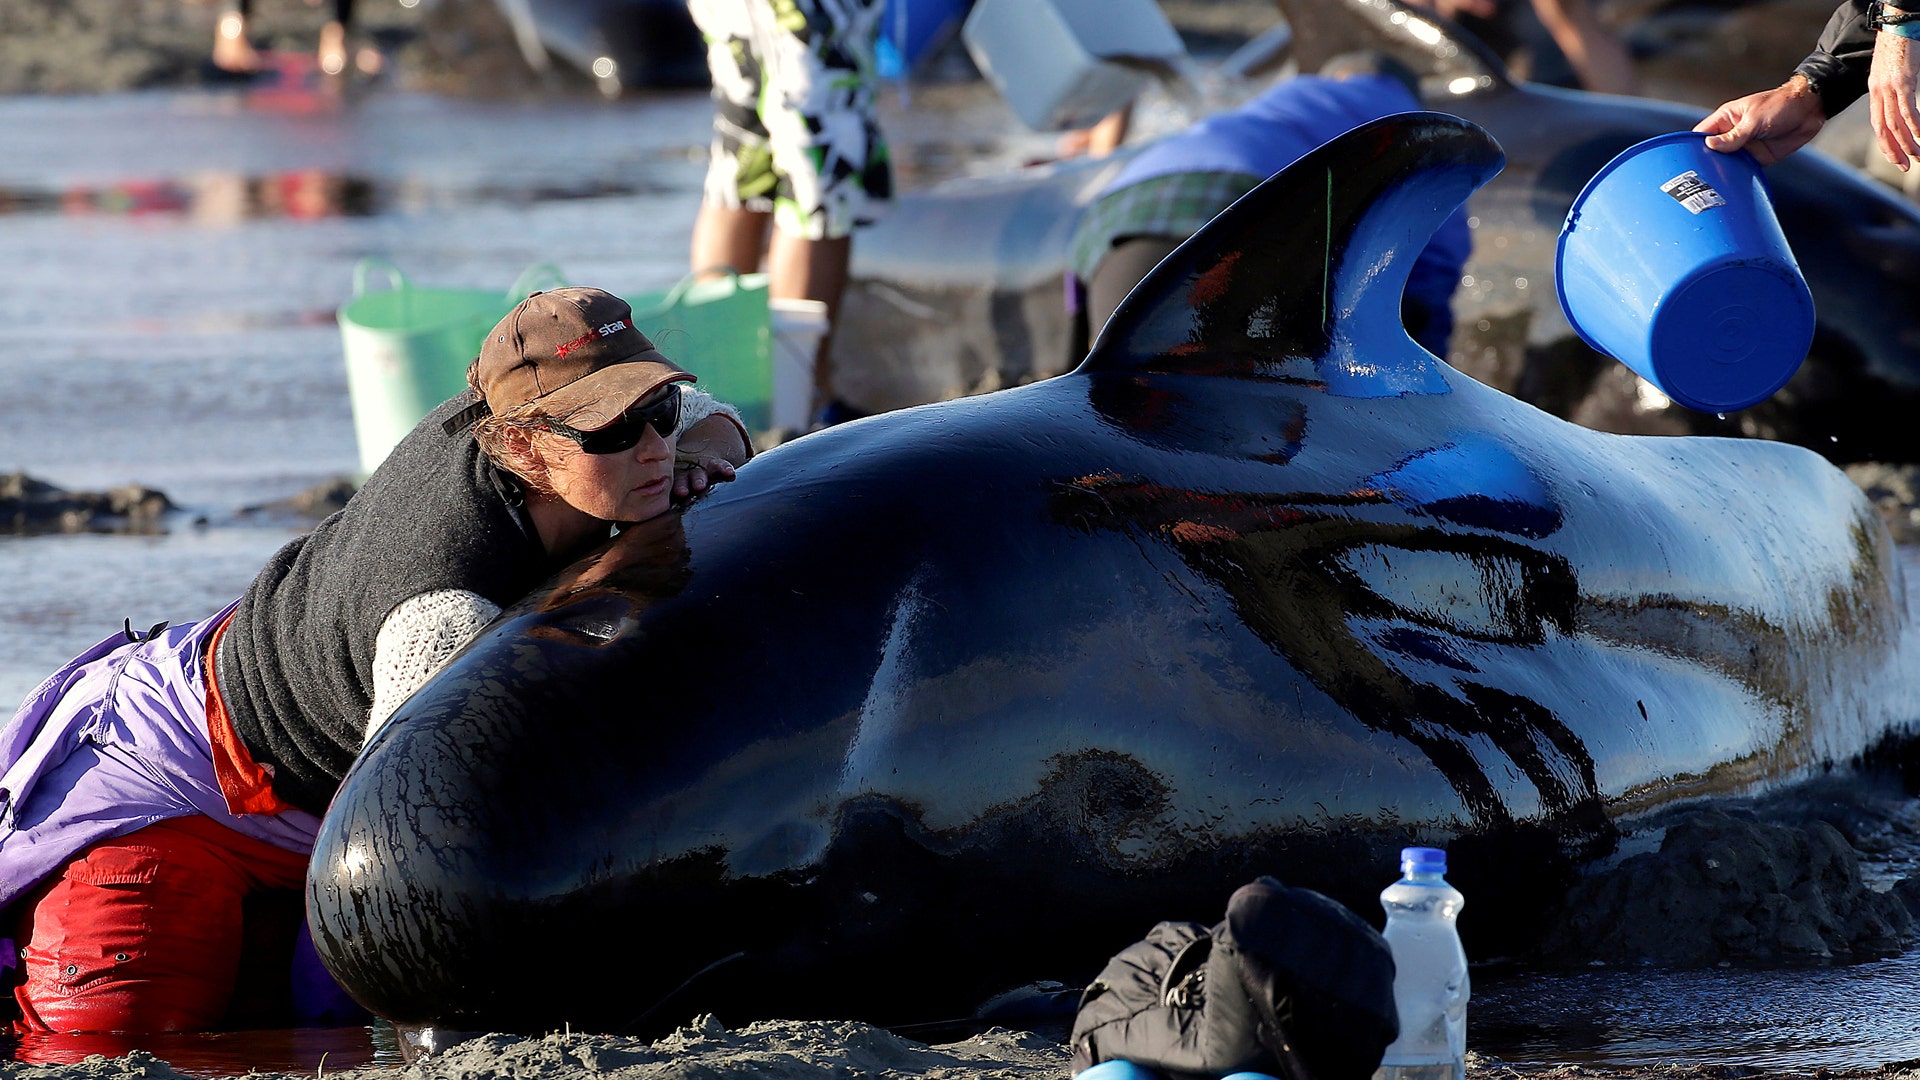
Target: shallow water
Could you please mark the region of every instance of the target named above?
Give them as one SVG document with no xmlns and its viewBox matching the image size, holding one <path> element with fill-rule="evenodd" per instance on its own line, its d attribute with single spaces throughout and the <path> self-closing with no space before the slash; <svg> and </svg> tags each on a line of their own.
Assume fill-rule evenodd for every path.
<svg viewBox="0 0 1920 1080">
<path fill-rule="evenodd" d="M 1597 968 L 1575 973 L 1476 973 L 1468 1031 L 1470 1049 L 1508 1062 L 1632 1066 L 1680 1061 L 1749 1066 L 1774 1071 L 1869 1068 L 1920 1057 L 1920 949 L 1900 957 L 1843 967 L 1778 970 L 1720 969 L 1687 972 L 1635 967 Z M 0 1041 L 0 1055 L 38 1064 L 73 1064 L 94 1053 L 116 1058 L 136 1049 L 152 1053 L 188 1075 L 210 1077 L 260 1072 L 310 1073 L 402 1065 L 397 1039 L 390 1026 L 147 1036 L 59 1035 Z"/>
<path fill-rule="evenodd" d="M 682 272 L 707 118 L 705 98 L 693 94 L 647 103 L 476 104 L 422 97 L 312 98 L 306 111 L 236 93 L 0 100 L 0 244 L 0 380 L 0 465 L 79 489 L 134 482 L 160 488 L 189 509 L 163 537 L 0 537 L 0 699 L 16 700 L 53 666 L 130 618 L 142 624 L 208 615 L 236 595 L 292 528 L 235 523 L 234 509 L 286 496 L 357 466 L 335 311 L 350 295 L 354 264 L 370 254 L 388 258 L 420 283 L 505 289 L 528 264 L 555 260 L 574 279 L 634 290 L 668 284 Z"/>
<path fill-rule="evenodd" d="M 0 1053 L 15 1061 L 46 1065 L 77 1063 L 94 1054 L 113 1058 L 139 1049 L 169 1062 L 178 1072 L 197 1077 L 237 1076 L 253 1071 L 324 1074 L 365 1067 L 397 1067 L 403 1063 L 397 1039 L 392 1027 L 383 1024 L 367 1027 L 245 1031 L 200 1034 L 126 1035 L 50 1035 L 0 1039 Z"/>
<path fill-rule="evenodd" d="M 53 667 L 130 619 L 142 626 L 209 615 L 238 593 L 291 528 L 235 521 L 237 508 L 286 496 L 357 466 L 335 310 L 350 297 L 356 262 L 378 255 L 422 285 L 500 289 L 533 264 L 556 263 L 570 279 L 627 293 L 669 285 L 683 275 L 712 116 L 706 94 L 692 91 L 636 99 L 501 103 L 382 93 L 342 98 L 310 93 L 227 91 L 0 99 L 0 331 L 0 473 L 17 469 L 73 489 L 137 482 L 163 490 L 188 509 L 160 536 L 0 538 L 0 700 L 16 702 Z M 1016 162 L 1051 145 L 1044 137 L 1010 133 L 1005 108 L 987 92 L 963 86 L 920 93 L 915 124 L 893 123 L 903 186 Z M 906 102 L 889 93 L 885 108 L 896 115 Z"/>
<path fill-rule="evenodd" d="M 393 94 L 342 100 L 232 92 L 0 99 L 0 319 L 0 465 L 80 489 L 137 481 L 166 491 L 187 508 L 160 536 L 0 537 L 0 701 L 15 702 L 59 663 L 122 625 L 205 617 L 236 595 L 298 524 L 238 518 L 238 508 L 282 497 L 357 466 L 334 309 L 348 298 L 355 262 L 378 254 L 426 285 L 506 288 L 528 264 L 556 261 L 572 279 L 630 291 L 664 286 L 681 276 L 704 164 L 709 104 L 698 92 L 616 102 L 478 103 Z M 1627 1064 L 1682 1059 L 1779 1067 L 1869 1065 L 1920 1056 L 1920 951 L 1889 961 L 1844 968 L 1686 973 L 1601 968 L 1569 975 L 1477 974 L 1471 1045 L 1507 1060 Z M 284 1071 L 399 1064 L 390 1028 L 125 1038 L 54 1037 L 17 1046 L 20 1057 L 54 1062 L 142 1047 L 197 1075 Z M 1044 154 L 1050 139 L 1010 132 L 1006 110 L 973 87 L 919 91 L 913 124 L 893 124 L 905 186 Z M 1904 551 L 1909 577 L 1920 585 L 1920 550 Z"/>
<path fill-rule="evenodd" d="M 1514 976 L 1476 984 L 1470 1010 L 1469 1046 L 1507 1061 L 1599 1064 L 1620 1066 L 1692 1061 L 1782 1069 L 1873 1067 L 1920 1057 L 1920 949 L 1899 957 L 1848 966 L 1782 970 L 1716 969 L 1686 972 L 1629 967 L 1599 968 L 1575 974 Z"/>
</svg>

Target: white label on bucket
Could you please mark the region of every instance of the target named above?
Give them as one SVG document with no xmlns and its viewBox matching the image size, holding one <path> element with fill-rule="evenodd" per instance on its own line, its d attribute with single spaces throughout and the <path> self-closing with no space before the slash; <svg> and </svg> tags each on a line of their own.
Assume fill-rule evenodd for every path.
<svg viewBox="0 0 1920 1080">
<path fill-rule="evenodd" d="M 1690 212 L 1697 214 L 1707 209 L 1727 205 L 1724 197 L 1694 171 L 1689 170 L 1662 184 L 1660 189 L 1671 196 Z"/>
</svg>

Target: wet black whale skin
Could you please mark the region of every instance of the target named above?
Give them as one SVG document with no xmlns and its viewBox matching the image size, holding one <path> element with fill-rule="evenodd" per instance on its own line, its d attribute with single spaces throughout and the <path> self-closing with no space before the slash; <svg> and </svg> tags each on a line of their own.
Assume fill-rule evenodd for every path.
<svg viewBox="0 0 1920 1080">
<path fill-rule="evenodd" d="M 1527 935 L 1580 860 L 1610 849 L 1620 813 L 1807 773 L 1847 759 L 1894 730 L 1906 623 L 1886 532 L 1845 477 L 1806 449 L 1751 440 L 1634 438 L 1581 429 L 1466 378 L 1413 345 L 1396 318 L 1407 264 L 1447 213 L 1500 167 L 1500 149 L 1477 127 L 1450 117 L 1411 113 L 1355 130 L 1265 184 L 1184 246 L 1140 286 L 1078 371 L 1039 384 L 857 421 L 771 450 L 694 508 L 637 526 L 505 614 L 397 712 L 361 755 L 325 818 L 311 867 L 308 911 L 322 957 L 344 986 L 383 1017 L 465 1030 L 658 1029 L 710 1009 L 724 1020 L 825 1016 L 904 1024 L 966 1016 L 990 995 L 1042 978 L 1080 981 L 1160 919 L 1216 920 L 1231 889 L 1261 872 L 1322 890 L 1368 914 L 1408 840 L 1448 845 L 1478 956 Z"/>
</svg>

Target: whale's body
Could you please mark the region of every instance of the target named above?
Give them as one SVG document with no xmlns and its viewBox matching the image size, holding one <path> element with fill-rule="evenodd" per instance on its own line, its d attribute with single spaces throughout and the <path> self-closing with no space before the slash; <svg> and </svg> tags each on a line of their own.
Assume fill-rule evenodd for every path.
<svg viewBox="0 0 1920 1080">
<path fill-rule="evenodd" d="M 1553 280 L 1556 240 L 1572 203 L 1587 181 L 1617 153 L 1647 138 L 1693 127 L 1705 110 L 1660 101 L 1576 92 L 1518 82 L 1477 41 L 1430 13 L 1390 0 L 1285 0 L 1299 67 L 1311 72 L 1335 54 L 1363 48 L 1390 52 L 1420 74 L 1428 106 L 1475 122 L 1500 141 L 1507 167 L 1466 203 L 1475 243 L 1453 303 L 1455 330 L 1447 360 L 1476 379 L 1584 426 L 1622 433 L 1744 435 L 1798 443 L 1839 462 L 1920 460 L 1920 327 L 1920 307 L 1908 302 L 1920 287 L 1920 210 L 1883 185 L 1817 152 L 1802 152 L 1766 170 L 1775 208 L 1815 300 L 1818 331 L 1806 362 L 1790 386 L 1761 405 L 1721 418 L 1671 405 L 1627 369 L 1584 345 L 1558 307 Z M 1082 161 L 959 180 L 903 195 L 882 222 L 863 232 L 833 341 L 835 393 L 868 412 L 898 408 L 1060 374 L 1081 360 L 1061 292 L 1076 220 L 1121 166 Z"/>
<path fill-rule="evenodd" d="M 964 1016 L 991 995 L 1037 979 L 1080 980 L 1160 918 L 1213 919 L 1233 886 L 1267 872 L 1367 909 L 1406 841 L 1445 843 L 1484 942 L 1521 939 L 1581 860 L 1610 850 L 1621 815 L 1715 792 L 1743 791 L 1844 763 L 1906 730 L 1915 668 L 1904 586 L 1884 529 L 1847 479 L 1811 451 L 1753 440 L 1628 438 L 1578 428 L 1471 380 L 1417 348 L 1396 319 L 1408 261 L 1447 213 L 1500 166 L 1499 150 L 1478 128 L 1449 117 L 1413 113 L 1360 128 L 1301 161 L 1229 210 L 1143 281 L 1078 371 L 1043 383 L 860 421 L 769 451 L 692 509 L 639 525 L 508 612 L 397 712 L 361 755 L 327 815 L 311 867 L 309 913 L 323 959 L 356 998 L 392 1020 L 471 1030 L 659 1026 L 710 1008 L 725 1018 L 828 1015 L 899 1024 Z"/>
</svg>

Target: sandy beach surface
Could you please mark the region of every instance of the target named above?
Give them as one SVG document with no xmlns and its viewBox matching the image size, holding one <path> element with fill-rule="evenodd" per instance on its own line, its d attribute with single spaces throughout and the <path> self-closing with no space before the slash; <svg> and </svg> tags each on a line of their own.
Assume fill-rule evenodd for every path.
<svg viewBox="0 0 1920 1080">
<path fill-rule="evenodd" d="M 411 1066 L 306 1073 L 249 1072 L 261 1080 L 293 1080 L 311 1075 L 338 1080 L 560 1080 L 601 1076 L 613 1080 L 802 1080 L 806 1078 L 924 1078 L 928 1080 L 1053 1080 L 1067 1076 L 1069 1053 L 1064 1045 L 1032 1033 L 993 1029 L 964 1041 L 932 1045 L 915 1042 L 861 1023 L 824 1021 L 767 1021 L 732 1030 L 707 1017 L 656 1042 L 564 1032 L 533 1038 L 494 1034 L 471 1040 Z M 1680 1062 L 1633 1068 L 1600 1068 L 1578 1065 L 1515 1065 L 1469 1052 L 1466 1072 L 1472 1080 L 1879 1080 L 1920 1078 L 1920 1061 L 1896 1062 L 1875 1069 L 1771 1071 L 1749 1067 Z M 28 1080 L 168 1080 L 190 1076 L 150 1053 L 137 1051 L 118 1058 L 95 1056 L 74 1064 L 42 1065 L 0 1062 L 0 1076 Z"/>
<path fill-rule="evenodd" d="M 349 1080 L 451 1080 L 455 1078 L 537 1080 L 571 1077 L 608 1077 L 623 1080 L 724 1080 L 728 1079 L 793 1080 L 804 1077 L 925 1077 L 934 1080 L 1039 1080 L 1065 1076 L 1068 1056 L 1064 1046 L 1035 1034 L 994 1029 L 965 1041 L 935 1046 L 914 1042 L 864 1024 L 826 1021 L 779 1021 L 755 1023 L 732 1032 L 709 1016 L 656 1041 L 558 1031 L 539 1038 L 493 1034 L 467 1041 L 411 1066 L 328 1071 L 323 1063 L 315 1073 L 248 1073 L 263 1078 L 320 1076 Z M 73 1064 L 0 1063 L 0 1076 L 25 1080 L 169 1080 L 187 1075 L 153 1054 L 137 1051 L 115 1058 L 94 1056 Z"/>
</svg>

